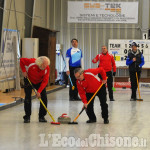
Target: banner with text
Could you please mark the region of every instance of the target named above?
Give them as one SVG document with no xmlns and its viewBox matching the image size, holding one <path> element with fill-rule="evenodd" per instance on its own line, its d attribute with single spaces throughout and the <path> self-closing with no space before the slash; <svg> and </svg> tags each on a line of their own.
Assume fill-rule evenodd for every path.
<svg viewBox="0 0 150 150">
<path fill-rule="evenodd" d="M 14 78 L 15 74 L 14 57 L 14 46 L 15 44 L 18 52 L 18 57 L 20 57 L 19 46 L 18 35 L 18 31 L 16 30 L 8 29 L 4 29 L 3 32 L 3 37 L 1 49 L 1 56 L 2 54 L 1 58 L 3 58 L 3 59 L 2 63 L 0 67 L 0 80 L 8 78 Z"/>
<path fill-rule="evenodd" d="M 76 1 L 68 1 L 68 23 L 130 23 L 134 24 L 138 23 L 138 2 L 92 2 L 84 1 L 80 2 Z"/>
</svg>

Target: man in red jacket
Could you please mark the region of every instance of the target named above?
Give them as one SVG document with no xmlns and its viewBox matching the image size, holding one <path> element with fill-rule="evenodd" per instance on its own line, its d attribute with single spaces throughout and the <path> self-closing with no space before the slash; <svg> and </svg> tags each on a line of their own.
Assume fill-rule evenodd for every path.
<svg viewBox="0 0 150 150">
<path fill-rule="evenodd" d="M 75 76 L 77 80 L 76 82 L 77 84 L 78 91 L 83 103 L 85 104 L 82 106 L 86 108 L 86 112 L 89 118 L 90 119 L 86 122 L 89 123 L 97 122 L 96 121 L 96 117 L 93 109 L 94 103 L 95 96 L 93 99 L 87 106 L 87 104 L 90 99 L 101 85 L 102 83 L 104 84 L 101 88 L 96 95 L 99 97 L 101 109 L 102 111 L 102 117 L 104 120 L 104 124 L 108 124 L 109 123 L 108 116 L 108 106 L 106 102 L 106 90 L 105 83 L 107 82 L 106 73 L 102 67 L 98 67 L 100 68 L 93 69 L 83 70 L 80 68 L 76 68 L 74 72 Z M 101 80 L 98 76 L 98 74 L 101 74 L 103 80 Z"/>
<path fill-rule="evenodd" d="M 113 94 L 112 86 L 114 85 L 112 85 L 113 81 L 113 76 L 117 75 L 116 74 L 116 66 L 114 58 L 112 54 L 109 54 L 106 46 L 102 46 L 102 53 L 97 55 L 92 61 L 93 63 L 97 63 L 99 60 L 99 67 L 103 67 L 106 72 L 108 78 L 107 81 L 107 86 L 108 88 L 110 101 L 114 101 Z M 113 69 L 113 75 L 112 72 L 112 67 Z"/>
<path fill-rule="evenodd" d="M 49 58 L 45 57 L 46 56 L 41 56 L 36 59 L 34 58 L 21 58 L 20 61 L 20 65 L 24 78 L 24 83 L 25 99 L 24 104 L 25 116 L 23 117 L 24 119 L 24 123 L 28 123 L 30 122 L 31 110 L 31 100 L 32 88 L 30 84 L 27 79 L 27 76 L 31 82 L 36 90 L 37 90 L 37 98 L 41 98 L 46 107 L 47 107 L 47 97 L 46 90 L 45 88 L 48 83 L 49 77 L 50 67 L 49 69 L 50 62 Z M 47 122 L 47 121 L 44 117 L 46 114 L 47 113 L 45 109 L 41 103 L 40 102 L 39 117 L 39 122 Z"/>
</svg>

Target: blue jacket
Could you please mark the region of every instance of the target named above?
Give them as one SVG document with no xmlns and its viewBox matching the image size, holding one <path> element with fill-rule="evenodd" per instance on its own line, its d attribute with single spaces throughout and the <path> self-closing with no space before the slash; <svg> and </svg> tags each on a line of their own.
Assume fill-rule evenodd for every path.
<svg viewBox="0 0 150 150">
<path fill-rule="evenodd" d="M 132 51 L 128 53 L 128 56 L 126 60 L 126 65 L 129 66 L 129 71 L 135 71 L 133 72 L 140 71 L 141 71 L 143 65 L 145 64 L 143 55 L 142 54 L 138 49 L 136 53 L 135 53 Z M 134 63 L 133 60 L 131 59 L 136 58 L 136 60 Z"/>
</svg>

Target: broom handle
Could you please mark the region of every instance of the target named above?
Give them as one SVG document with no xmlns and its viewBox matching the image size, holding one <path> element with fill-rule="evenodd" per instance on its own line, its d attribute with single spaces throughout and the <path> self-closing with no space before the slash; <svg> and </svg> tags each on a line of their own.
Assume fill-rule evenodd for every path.
<svg viewBox="0 0 150 150">
<path fill-rule="evenodd" d="M 48 110 L 47 108 L 41 99 L 42 98 L 38 98 L 42 104 L 43 106 L 46 110 L 53 121 L 54 123 L 55 121 L 55 120 Z"/>
<path fill-rule="evenodd" d="M 38 98 L 42 104 L 43 106 L 46 110 L 53 121 L 55 122 L 55 120 L 50 113 L 45 105 L 41 99 L 42 98 Z M 29 83 L 30 83 L 30 84 L 36 95 L 37 95 L 37 91 L 36 90 L 33 86 L 30 80 L 28 79 L 30 78 L 27 78 Z"/>
<path fill-rule="evenodd" d="M 87 105 L 89 104 L 98 92 L 101 88 L 103 86 L 103 82 L 101 85 L 94 94 L 88 102 Z"/>
<path fill-rule="evenodd" d="M 95 96 L 101 88 L 103 86 L 103 82 L 100 86 L 91 98 L 88 102 L 87 105 L 92 101 Z M 84 111 L 85 107 L 84 107 L 73 121 L 74 122 L 75 122 L 83 111 Z"/>
<path fill-rule="evenodd" d="M 136 71 L 136 73 L 137 83 L 139 96 L 139 99 L 141 99 L 139 87 L 138 76 Z"/>
<path fill-rule="evenodd" d="M 72 87 L 73 85 L 70 75 L 69 74 L 69 77 Z"/>
<path fill-rule="evenodd" d="M 85 107 L 84 107 L 77 116 L 73 121 L 74 122 L 77 120 L 80 115 L 85 109 Z"/>
</svg>

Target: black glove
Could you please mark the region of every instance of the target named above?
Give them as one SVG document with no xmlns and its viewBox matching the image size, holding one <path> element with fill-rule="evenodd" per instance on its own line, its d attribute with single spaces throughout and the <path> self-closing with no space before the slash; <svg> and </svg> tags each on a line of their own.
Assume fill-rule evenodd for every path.
<svg viewBox="0 0 150 150">
<path fill-rule="evenodd" d="M 116 72 L 113 72 L 113 76 L 117 75 L 116 74 Z"/>
</svg>

